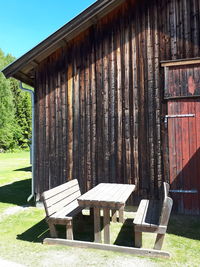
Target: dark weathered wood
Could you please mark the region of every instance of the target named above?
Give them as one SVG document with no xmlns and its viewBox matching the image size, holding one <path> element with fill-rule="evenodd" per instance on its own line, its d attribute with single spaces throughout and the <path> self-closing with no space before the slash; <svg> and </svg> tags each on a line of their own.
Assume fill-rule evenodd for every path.
<svg viewBox="0 0 200 267">
<path fill-rule="evenodd" d="M 61 245 L 77 247 L 86 248 L 91 248 L 104 250 L 109 251 L 113 251 L 117 252 L 130 254 L 135 255 L 146 256 L 153 257 L 170 258 L 170 254 L 167 252 L 158 250 L 144 249 L 141 248 L 141 249 L 130 247 L 117 246 L 115 245 L 101 244 L 90 242 L 79 241 L 73 240 L 55 239 L 47 238 L 45 239 L 44 239 L 43 243 L 49 245 Z"/>
<path fill-rule="evenodd" d="M 165 74 L 162 65 L 168 72 L 170 79 L 166 81 L 165 90 L 172 82 L 172 77 L 177 82 L 170 87 L 174 93 L 176 87 L 178 97 L 191 97 L 187 89 L 188 83 L 191 93 L 196 85 L 195 96 L 198 100 L 199 92 L 199 72 L 197 68 L 200 59 L 199 16 L 200 5 L 197 0 L 147 1 L 126 0 L 121 6 L 101 19 L 96 18 L 95 24 L 57 51 L 35 66 L 36 116 L 36 123 L 35 132 L 36 140 L 35 191 L 39 196 L 44 191 L 76 177 L 83 192 L 102 182 L 137 184 L 136 197 L 158 197 L 163 178 L 168 181 L 168 165 L 169 159 L 167 153 L 167 131 L 162 120 L 167 111 L 167 104 L 163 101 L 164 83 Z M 191 67 L 184 73 L 186 63 Z"/>
<path fill-rule="evenodd" d="M 195 97 L 200 96 L 200 84 L 198 76 L 198 73 L 200 68 L 200 64 L 194 61 L 194 65 L 185 65 L 165 67 L 165 75 L 166 79 L 165 84 L 165 93 L 164 97 L 168 99 L 174 99 L 172 98 L 178 99 L 179 96 L 181 98 L 186 97 L 184 98 L 191 97 Z"/>
<path fill-rule="evenodd" d="M 73 177 L 72 170 L 73 172 L 73 118 L 72 103 L 73 87 L 73 83 L 72 74 L 73 76 L 72 69 L 72 65 L 70 65 L 68 66 L 67 83 L 67 89 L 68 87 L 67 98 L 68 116 L 68 127 L 67 131 L 68 135 L 68 155 L 67 153 L 68 159 L 68 178 L 70 181 Z"/>
</svg>

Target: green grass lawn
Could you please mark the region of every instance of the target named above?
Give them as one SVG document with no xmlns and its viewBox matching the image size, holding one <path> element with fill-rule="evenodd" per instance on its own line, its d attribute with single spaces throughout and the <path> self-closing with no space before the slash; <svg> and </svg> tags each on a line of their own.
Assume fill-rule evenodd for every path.
<svg viewBox="0 0 200 267">
<path fill-rule="evenodd" d="M 151 266 L 151 264 L 158 266 L 199 266 L 200 258 L 200 218 L 193 216 L 184 216 L 172 215 L 169 223 L 168 232 L 164 241 L 163 250 L 171 252 L 171 259 L 162 259 L 138 258 L 134 256 L 117 253 L 87 249 L 82 249 L 58 246 L 47 246 L 42 244 L 42 240 L 46 237 L 50 237 L 47 225 L 44 220 L 44 212 L 43 208 L 37 208 L 32 206 L 28 206 L 26 201 L 31 191 L 31 176 L 29 158 L 29 152 L 20 152 L 16 153 L 0 154 L 0 258 L 7 259 L 30 266 L 109 266 L 104 264 L 110 260 L 122 259 L 122 266 L 131 266 L 130 263 L 137 259 L 145 261 L 144 266 Z M 120 245 L 124 245 L 133 246 L 133 232 L 132 221 L 130 218 L 134 218 L 134 212 L 126 212 L 127 219 L 125 225 L 117 223 L 111 223 L 111 238 L 113 243 Z M 75 239 L 93 241 L 93 223 L 86 215 L 83 221 L 75 221 Z M 152 248 L 155 237 L 153 234 L 144 234 L 143 243 L 145 248 Z M 73 264 L 78 258 L 82 263 L 74 265 Z M 63 237 L 63 230 L 61 226 L 60 236 Z M 68 263 L 62 261 L 66 256 L 68 260 Z M 120 266 L 115 263 L 112 266 Z M 74 260 L 69 264 L 70 259 Z M 127 260 L 129 264 L 125 264 Z M 82 226 L 80 229 L 80 222 Z"/>
</svg>

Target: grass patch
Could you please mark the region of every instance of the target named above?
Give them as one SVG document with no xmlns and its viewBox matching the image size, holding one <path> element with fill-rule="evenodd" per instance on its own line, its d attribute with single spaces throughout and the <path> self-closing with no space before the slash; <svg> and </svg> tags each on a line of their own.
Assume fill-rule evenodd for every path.
<svg viewBox="0 0 200 267">
<path fill-rule="evenodd" d="M 26 198 L 30 195 L 31 189 L 31 180 L 30 154 L 27 150 L 15 153 L 4 153 L 0 154 L 0 213 L 2 213 L 6 208 L 17 205 L 27 205 Z"/>
<path fill-rule="evenodd" d="M 12 183 L 15 181 L 23 180 L 26 179 L 31 178 L 30 158 L 30 152 L 26 151 L 21 151 L 23 152 L 11 153 L 1 153 L 0 156 L 0 186 L 4 185 L 5 184 Z"/>
<path fill-rule="evenodd" d="M 0 154 L 0 257 L 24 264 L 28 266 L 56 266 L 59 260 L 59 266 L 129 266 L 136 260 L 142 261 L 141 265 L 148 266 L 154 265 L 161 266 L 199 266 L 200 258 L 200 218 L 197 216 L 184 216 L 172 215 L 164 243 L 163 250 L 169 251 L 172 255 L 172 258 L 168 260 L 137 257 L 110 252 L 87 249 L 82 249 L 58 246 L 45 246 L 41 244 L 45 237 L 49 237 L 48 227 L 44 219 L 44 212 L 43 208 L 27 207 L 18 211 L 17 213 L 4 216 L 3 215 L 8 208 L 23 207 L 27 205 L 26 200 L 30 193 L 31 189 L 31 177 L 28 152 L 17 152 L 19 153 Z M 133 232 L 132 219 L 134 216 L 134 212 L 126 212 L 127 218 L 124 225 L 117 223 L 111 223 L 111 242 L 118 245 L 129 246 L 133 246 Z M 77 240 L 93 241 L 93 220 L 88 216 L 84 216 L 82 221 L 76 219 L 74 222 L 74 235 Z M 147 233 L 143 235 L 143 246 L 147 248 L 152 248 L 155 240 L 155 235 Z M 59 227 L 60 237 L 65 237 L 65 228 Z M 121 260 L 121 265 L 116 260 Z"/>
</svg>

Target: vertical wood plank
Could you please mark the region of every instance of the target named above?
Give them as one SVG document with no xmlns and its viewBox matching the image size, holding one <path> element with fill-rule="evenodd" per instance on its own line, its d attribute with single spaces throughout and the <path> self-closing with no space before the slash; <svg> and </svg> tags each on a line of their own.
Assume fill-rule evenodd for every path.
<svg viewBox="0 0 200 267">
<path fill-rule="evenodd" d="M 150 168 L 150 192 L 151 196 L 154 195 L 154 189 L 155 167 L 155 160 L 154 147 L 155 143 L 154 134 L 154 126 L 153 128 L 154 122 L 154 114 L 155 110 L 154 101 L 155 97 L 154 92 L 154 71 L 153 60 L 152 31 L 152 27 L 150 19 L 151 9 L 149 9 L 147 15 L 147 65 L 148 87 L 147 85 L 148 91 L 147 103 L 148 109 L 148 141 L 150 160 L 149 158 Z"/>
<path fill-rule="evenodd" d="M 97 182 L 104 181 L 103 174 L 103 172 L 102 172 L 104 168 L 103 163 L 103 146 L 102 148 L 103 140 L 103 127 L 102 120 L 103 116 L 102 103 L 103 103 L 102 88 L 103 83 L 102 76 L 102 66 L 103 68 L 102 61 L 102 44 L 98 42 L 98 38 L 102 39 L 101 38 L 100 30 L 97 28 L 95 35 L 97 44 L 96 45 L 95 49 L 96 55 L 95 54 L 96 60 L 96 70 L 95 68 L 96 74 L 96 80 L 97 100 L 96 110 L 97 114 L 96 122 L 97 132 L 97 140 L 96 138 L 97 146 L 97 155 L 96 159 L 97 175 Z"/>
<path fill-rule="evenodd" d="M 191 114 L 195 114 L 195 117 L 192 117 L 188 119 L 188 123 L 189 141 L 189 147 L 190 159 L 189 163 L 190 167 L 188 171 L 188 178 L 187 176 L 188 182 L 188 188 L 192 189 L 197 187 L 197 178 L 199 174 L 197 172 L 197 162 L 196 151 L 197 153 L 197 140 L 196 135 L 197 137 L 196 128 L 196 109 L 195 100 L 190 100 L 192 101 L 188 101 L 188 105 L 189 111 Z M 192 194 L 187 197 L 189 206 L 187 211 L 185 211 L 189 214 L 197 214 L 198 206 L 198 195 L 196 194 Z M 191 176 L 192 173 L 192 178 Z M 190 205 L 189 203 L 190 200 Z"/>
<path fill-rule="evenodd" d="M 72 71 L 72 64 L 68 65 L 67 77 L 68 89 L 67 99 L 68 115 L 68 160 L 69 166 L 68 175 L 68 179 L 70 180 L 72 179 L 73 163 L 73 116 L 72 101 L 73 87 L 72 89 L 73 84 Z"/>
<path fill-rule="evenodd" d="M 103 78 L 102 97 L 103 117 L 102 116 L 103 127 L 102 132 L 103 130 L 103 144 L 102 142 L 103 148 L 103 157 L 104 155 L 103 161 L 104 171 L 103 175 L 103 179 L 105 182 L 109 182 L 109 162 L 110 158 L 109 143 L 109 135 L 110 137 L 109 128 L 109 119 L 110 115 L 109 113 L 110 109 L 109 94 L 110 89 L 109 86 L 109 61 L 108 57 L 109 53 L 109 39 L 103 36 L 103 40 L 102 41 L 103 45 L 102 50 L 102 58 L 103 62 L 102 74 Z"/>
<path fill-rule="evenodd" d="M 120 36 L 120 29 L 117 29 L 116 42 L 117 49 L 116 50 L 116 68 L 117 74 L 116 72 L 117 86 L 117 97 L 118 101 L 117 106 L 117 120 L 118 118 L 117 124 L 118 128 L 117 129 L 117 174 L 116 181 L 118 182 L 122 182 L 122 176 L 121 178 L 122 168 L 122 83 L 121 64 L 121 55 Z"/>
<path fill-rule="evenodd" d="M 161 41 L 159 31 L 159 19 L 160 11 L 159 6 L 155 6 L 154 9 L 154 26 L 153 24 L 154 32 L 154 37 L 153 35 L 154 41 L 154 66 L 155 94 L 154 99 L 155 97 L 155 121 L 156 125 L 155 130 L 156 139 L 156 143 L 154 148 L 155 152 L 154 156 L 156 157 L 156 162 L 157 166 L 155 168 L 155 173 L 157 173 L 157 181 L 153 182 L 156 183 L 155 189 L 158 197 L 159 189 L 161 188 L 163 180 L 163 166 L 162 162 L 163 162 L 162 148 L 161 129 L 163 125 L 162 120 L 161 114 L 162 104 L 162 97 L 161 90 L 163 91 L 164 86 L 164 82 L 161 74 L 160 67 L 160 60 L 161 54 L 160 50 L 162 49 L 161 45 Z M 156 180 L 156 176 L 155 179 Z"/>
<path fill-rule="evenodd" d="M 133 159 L 134 179 L 134 183 L 138 188 L 139 182 L 139 168 L 138 141 L 138 131 L 139 127 L 138 122 L 138 114 L 139 110 L 138 103 L 138 77 L 138 50 L 137 52 L 138 46 L 138 39 L 136 35 L 136 30 L 134 24 L 132 26 L 132 69 L 133 73 L 132 76 L 133 82 L 132 80 L 133 88 L 133 130 L 134 134 L 133 141 L 133 155 L 134 161 Z"/>
<path fill-rule="evenodd" d="M 130 137 L 131 139 L 130 132 L 130 121 L 131 123 L 130 114 L 130 29 L 127 24 L 129 23 L 127 21 L 126 23 L 124 37 L 124 69 L 125 67 L 124 73 L 125 71 L 124 78 L 124 93 L 125 91 L 124 98 L 124 125 L 125 131 L 124 136 L 125 140 L 124 144 L 125 154 L 125 177 L 124 181 L 127 183 L 131 184 L 132 182 L 131 169 L 131 142 Z"/>
<path fill-rule="evenodd" d="M 115 95 L 116 82 L 115 77 L 116 73 L 115 68 L 115 52 L 114 41 L 115 35 L 114 37 L 114 33 L 112 30 L 109 40 L 110 45 L 109 46 L 109 92 L 110 92 L 109 96 L 110 102 L 109 100 L 110 115 L 109 113 L 110 120 L 109 125 L 109 129 L 110 137 L 109 135 L 110 151 L 110 155 L 109 170 L 110 168 L 109 177 L 109 181 L 111 182 L 115 182 L 116 172 L 116 145 L 115 134 L 116 136 L 115 129 L 116 131 L 115 122 L 115 100 L 116 102 Z"/>
<path fill-rule="evenodd" d="M 80 78 L 79 59 L 77 58 L 75 58 L 73 66 L 73 71 L 74 75 L 73 76 L 74 90 L 74 94 L 73 113 L 73 161 L 73 177 L 79 180 L 80 180 L 80 170 L 79 166 L 80 162 L 80 116 L 80 105 L 79 101 L 80 95 Z M 78 58 L 79 54 L 80 56 L 79 50 L 77 46 L 75 46 L 75 52 Z"/>
<path fill-rule="evenodd" d="M 89 55 L 88 53 L 86 57 L 85 68 L 85 110 L 86 114 L 85 131 L 85 157 L 86 155 L 85 166 L 86 171 L 85 176 L 86 174 L 85 179 L 87 179 L 87 190 L 91 189 L 91 185 L 92 183 L 91 178 L 92 180 L 91 173 L 91 112 L 90 114 L 91 106 L 91 87 L 90 78 L 91 80 L 89 69 Z"/>
<path fill-rule="evenodd" d="M 91 87 L 91 95 L 92 93 L 91 100 L 92 104 L 91 109 L 91 150 L 91 159 L 92 171 L 91 169 L 92 175 L 92 186 L 94 187 L 96 184 L 97 175 L 96 170 L 96 154 L 97 154 L 96 150 L 97 144 L 96 145 L 97 139 L 97 131 L 96 126 L 97 110 L 96 112 L 97 107 L 96 90 L 97 90 L 96 85 L 95 66 L 95 54 L 94 47 L 93 45 L 92 50 L 90 66 Z"/>
</svg>

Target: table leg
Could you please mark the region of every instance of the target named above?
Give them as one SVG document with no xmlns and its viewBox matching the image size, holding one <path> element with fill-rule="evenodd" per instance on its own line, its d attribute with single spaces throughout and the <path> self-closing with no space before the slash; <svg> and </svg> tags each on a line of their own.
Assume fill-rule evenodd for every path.
<svg viewBox="0 0 200 267">
<path fill-rule="evenodd" d="M 122 206 L 119 210 L 119 221 L 120 223 L 124 223 L 124 206 Z"/>
<path fill-rule="evenodd" d="M 112 210 L 112 222 L 117 222 L 117 210 Z"/>
<path fill-rule="evenodd" d="M 94 215 L 94 210 L 91 206 L 90 211 L 90 218 L 93 219 Z"/>
<path fill-rule="evenodd" d="M 106 244 L 110 244 L 110 210 L 109 208 L 104 208 L 103 211 L 104 218 L 103 216 L 104 222 L 104 243 Z"/>
<path fill-rule="evenodd" d="M 102 242 L 101 237 L 100 221 L 100 209 L 95 207 L 94 208 L 94 240 L 96 243 L 100 243 Z"/>
</svg>

